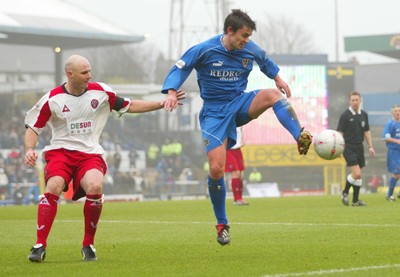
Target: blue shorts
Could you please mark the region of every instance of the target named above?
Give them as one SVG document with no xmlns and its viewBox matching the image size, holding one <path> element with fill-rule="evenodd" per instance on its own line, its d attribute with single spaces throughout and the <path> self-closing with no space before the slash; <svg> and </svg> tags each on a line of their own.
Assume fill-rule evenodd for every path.
<svg viewBox="0 0 400 277">
<path fill-rule="evenodd" d="M 388 149 L 387 154 L 387 168 L 390 173 L 395 174 L 400 174 L 400 150 Z"/>
<path fill-rule="evenodd" d="M 243 93 L 238 97 L 227 103 L 204 103 L 201 111 L 199 117 L 203 140 L 205 143 L 207 153 L 223 144 L 226 138 L 228 140 L 227 149 L 229 149 L 236 144 L 236 137 L 237 135 L 236 128 L 247 123 L 253 119 L 248 114 L 249 107 L 259 90 Z"/>
</svg>

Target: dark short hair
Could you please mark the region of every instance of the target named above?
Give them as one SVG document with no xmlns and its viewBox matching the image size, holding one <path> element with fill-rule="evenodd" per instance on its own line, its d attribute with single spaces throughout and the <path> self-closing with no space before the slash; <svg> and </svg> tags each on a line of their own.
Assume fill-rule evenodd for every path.
<svg viewBox="0 0 400 277">
<path fill-rule="evenodd" d="M 223 28 L 224 33 L 228 33 L 227 32 L 228 27 L 232 27 L 233 31 L 236 31 L 241 28 L 245 26 L 246 26 L 251 29 L 251 30 L 256 31 L 256 22 L 252 20 L 248 14 L 239 9 L 232 9 L 230 14 L 226 17 L 224 24 L 224 30 Z"/>
</svg>

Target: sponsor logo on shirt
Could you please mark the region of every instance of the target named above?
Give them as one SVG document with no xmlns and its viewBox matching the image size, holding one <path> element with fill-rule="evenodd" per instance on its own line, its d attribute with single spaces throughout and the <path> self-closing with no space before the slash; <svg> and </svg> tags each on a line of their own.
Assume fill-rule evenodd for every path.
<svg viewBox="0 0 400 277">
<path fill-rule="evenodd" d="M 90 121 L 74 122 L 69 123 L 69 133 L 72 134 L 80 134 L 91 133 L 92 131 L 92 127 L 94 127 L 93 121 L 89 120 Z"/>
<path fill-rule="evenodd" d="M 242 71 L 235 71 L 217 70 L 210 70 L 210 76 L 215 77 L 220 77 L 218 78 L 222 81 L 236 81 L 240 78 L 237 77 L 239 76 L 242 74 Z"/>
</svg>

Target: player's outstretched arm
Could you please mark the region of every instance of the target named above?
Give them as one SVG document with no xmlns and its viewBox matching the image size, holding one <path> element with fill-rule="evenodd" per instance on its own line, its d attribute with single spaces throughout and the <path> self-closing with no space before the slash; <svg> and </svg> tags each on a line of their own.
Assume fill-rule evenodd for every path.
<svg viewBox="0 0 400 277">
<path fill-rule="evenodd" d="M 160 102 L 158 101 L 152 101 L 136 100 L 132 100 L 130 107 L 128 111 L 128 112 L 133 113 L 141 113 L 148 112 L 165 108 L 166 102 L 166 100 Z M 176 96 L 176 106 L 180 105 L 184 105 L 180 101 L 186 98 L 186 94 L 183 90 L 178 90 Z"/>
</svg>

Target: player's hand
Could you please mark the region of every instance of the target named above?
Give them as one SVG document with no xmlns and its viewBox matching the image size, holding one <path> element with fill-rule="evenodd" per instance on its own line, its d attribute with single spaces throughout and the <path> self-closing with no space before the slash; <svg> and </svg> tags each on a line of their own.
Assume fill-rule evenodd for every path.
<svg viewBox="0 0 400 277">
<path fill-rule="evenodd" d="M 180 101 L 185 99 L 186 97 L 186 92 L 185 92 L 181 89 L 180 88 L 177 92 L 177 100 Z M 178 102 L 178 105 L 183 105 L 183 103 Z"/>
<path fill-rule="evenodd" d="M 27 167 L 32 167 L 36 166 L 36 162 L 38 157 L 38 154 L 31 148 L 29 149 L 28 149 L 26 153 L 24 158 L 24 162 Z"/>
<path fill-rule="evenodd" d="M 168 111 L 172 112 L 178 105 L 177 91 L 173 90 L 169 90 L 166 98 L 163 103 L 164 108 L 167 112 Z"/>
<path fill-rule="evenodd" d="M 182 105 L 184 104 L 178 101 L 182 100 L 186 98 L 186 93 L 180 89 L 180 90 L 177 91 L 173 90 L 169 90 L 168 93 L 167 97 L 162 103 L 165 110 L 171 112 L 179 106 L 177 105 Z"/>
<path fill-rule="evenodd" d="M 290 98 L 291 96 L 291 92 L 290 88 L 286 82 L 281 79 L 279 75 L 276 75 L 275 79 L 276 86 L 282 93 L 286 95 L 287 98 Z"/>
</svg>

